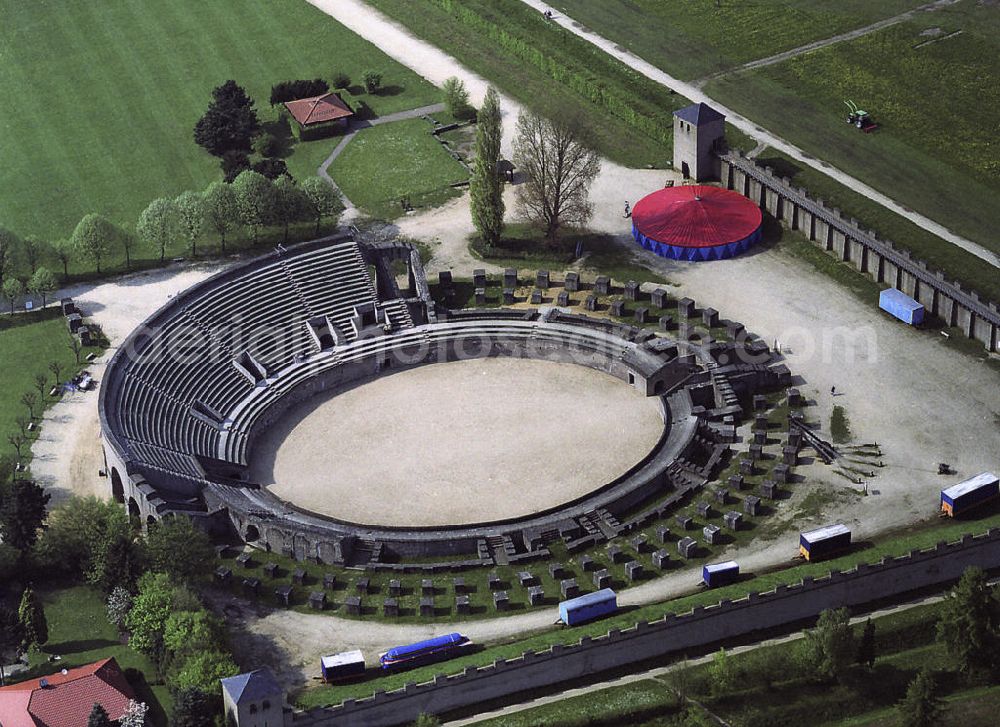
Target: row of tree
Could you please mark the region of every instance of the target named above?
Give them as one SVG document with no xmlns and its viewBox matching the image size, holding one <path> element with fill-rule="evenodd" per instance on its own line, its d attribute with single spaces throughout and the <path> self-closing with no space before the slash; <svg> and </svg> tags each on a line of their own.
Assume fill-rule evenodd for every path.
<svg viewBox="0 0 1000 727">
<path fill-rule="evenodd" d="M 26 280 L 12 276 L 15 262 L 19 256 L 33 265 L 48 255 L 56 257 L 62 265 L 64 278 L 68 277 L 70 264 L 84 261 L 93 265 L 99 274 L 115 253 L 123 255 L 125 268 L 129 270 L 140 243 L 164 262 L 168 250 L 179 240 L 183 240 L 191 256 L 197 256 L 199 245 L 210 232 L 218 237 L 223 255 L 232 235 L 246 229 L 253 243 L 258 242 L 260 232 L 266 227 L 281 227 L 286 242 L 291 224 L 313 221 L 317 234 L 324 219 L 334 218 L 343 207 L 333 187 L 320 178 L 308 178 L 300 184 L 283 175 L 274 181 L 257 172 L 248 170 L 241 173 L 233 183 L 214 182 L 203 192 L 187 191 L 175 198 L 161 198 L 153 201 L 140 215 L 134 232 L 96 213 L 87 214 L 76 227 L 70 238 L 50 244 L 31 238 L 21 239 L 10 231 L 0 228 L 0 289 L 11 304 L 28 292 L 46 297 L 59 287 L 55 274 L 42 266 L 34 268 L 31 277 Z"/>
<path fill-rule="evenodd" d="M 586 225 L 594 209 L 589 198 L 590 188 L 600 169 L 599 156 L 590 147 L 577 124 L 566 118 L 548 119 L 526 109 L 519 115 L 513 149 L 513 162 L 523 179 L 517 190 L 518 211 L 523 218 L 541 229 L 548 244 L 555 247 L 563 228 Z M 471 210 L 474 225 L 480 237 L 489 248 L 499 245 L 504 226 L 503 180 L 498 167 L 501 160 L 502 123 L 498 92 L 490 86 L 478 115 L 474 168 L 470 182 Z"/>
</svg>

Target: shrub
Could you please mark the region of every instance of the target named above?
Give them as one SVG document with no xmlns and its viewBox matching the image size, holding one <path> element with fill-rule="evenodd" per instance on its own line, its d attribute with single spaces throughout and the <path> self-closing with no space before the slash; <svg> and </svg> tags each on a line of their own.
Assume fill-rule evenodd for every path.
<svg viewBox="0 0 1000 727">
<path fill-rule="evenodd" d="M 278 138 L 272 134 L 266 132 L 258 135 L 255 139 L 253 145 L 253 151 L 263 157 L 271 158 L 277 156 L 281 150 L 281 144 Z"/>
<path fill-rule="evenodd" d="M 336 71 L 332 77 L 332 87 L 336 89 L 347 89 L 351 84 L 351 79 L 349 75 L 341 71 Z"/>
<path fill-rule="evenodd" d="M 370 94 L 377 92 L 381 88 L 383 77 L 381 72 L 374 70 L 367 70 L 363 75 L 363 82 L 366 92 Z"/>
<path fill-rule="evenodd" d="M 448 111 L 453 117 L 460 119 L 470 118 L 472 114 L 473 110 L 469 102 L 469 94 L 463 81 L 456 77 L 451 77 L 446 79 L 442 87 L 444 95 L 444 101 Z"/>
<path fill-rule="evenodd" d="M 329 91 L 329 86 L 325 80 L 318 78 L 310 80 L 294 80 L 281 82 L 273 86 L 271 90 L 270 101 L 271 106 L 293 100 L 318 96 Z"/>
</svg>

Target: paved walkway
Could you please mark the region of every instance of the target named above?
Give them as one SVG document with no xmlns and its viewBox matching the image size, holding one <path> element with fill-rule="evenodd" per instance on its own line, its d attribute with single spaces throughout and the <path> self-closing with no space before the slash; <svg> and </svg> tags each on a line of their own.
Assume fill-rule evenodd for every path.
<svg viewBox="0 0 1000 727">
<path fill-rule="evenodd" d="M 709 81 L 738 72 L 760 68 L 786 61 L 797 56 L 845 41 L 853 40 L 913 18 L 919 12 L 932 12 L 947 6 L 956 4 L 959 0 L 937 0 L 932 2 L 899 14 L 847 32 L 824 39 L 818 40 L 778 54 L 748 62 L 737 67 L 721 71 L 694 82 L 697 87 L 701 88 Z"/>
<path fill-rule="evenodd" d="M 350 130 L 341 140 L 324 162 L 318 168 L 317 175 L 330 184 L 340 197 L 345 207 L 341 222 L 349 222 L 358 216 L 358 210 L 334 181 L 328 172 L 329 167 L 340 155 L 357 133 L 364 129 L 392 122 L 419 118 L 446 110 L 445 104 L 440 103 L 394 113 L 368 120 L 358 121 L 351 124 Z"/>
<path fill-rule="evenodd" d="M 672 90 L 696 103 L 708 103 L 726 116 L 727 121 L 759 142 L 764 142 L 798 161 L 827 175 L 839 183 L 879 204 L 924 229 L 973 254 L 994 266 L 1000 267 L 1000 256 L 972 241 L 952 232 L 937 222 L 906 207 L 827 162 L 817 159 L 784 139 L 768 131 L 749 119 L 724 106 L 705 94 L 698 85 L 677 79 L 606 38 L 599 35 L 567 16 L 554 14 L 552 20 L 653 81 Z M 540 0 L 520 0 L 542 13 L 551 8 Z"/>
</svg>

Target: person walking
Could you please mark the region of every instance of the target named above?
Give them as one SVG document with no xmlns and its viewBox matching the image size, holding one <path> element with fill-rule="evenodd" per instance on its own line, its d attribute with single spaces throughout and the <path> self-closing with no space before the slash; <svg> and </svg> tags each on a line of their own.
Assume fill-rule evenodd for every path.
<svg viewBox="0 0 1000 727">
<path fill-rule="evenodd" d="M 624 207 L 624 217 L 626 218 L 630 218 L 631 216 L 631 210 L 629 202 L 626 199 Z"/>
</svg>

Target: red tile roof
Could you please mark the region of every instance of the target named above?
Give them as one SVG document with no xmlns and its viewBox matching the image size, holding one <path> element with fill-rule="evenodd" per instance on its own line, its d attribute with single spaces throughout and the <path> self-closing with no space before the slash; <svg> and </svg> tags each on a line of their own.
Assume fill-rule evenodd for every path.
<svg viewBox="0 0 1000 727">
<path fill-rule="evenodd" d="M 331 92 L 319 96 L 285 102 L 284 105 L 300 125 L 305 126 L 332 121 L 353 116 L 354 112 L 350 108 L 336 93 Z"/>
<path fill-rule="evenodd" d="M 5 727 L 84 727 L 95 702 L 101 704 L 112 720 L 121 719 L 130 701 L 135 695 L 114 657 L 86 666 L 0 688 L 0 726 Z"/>
</svg>

